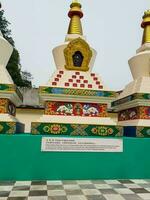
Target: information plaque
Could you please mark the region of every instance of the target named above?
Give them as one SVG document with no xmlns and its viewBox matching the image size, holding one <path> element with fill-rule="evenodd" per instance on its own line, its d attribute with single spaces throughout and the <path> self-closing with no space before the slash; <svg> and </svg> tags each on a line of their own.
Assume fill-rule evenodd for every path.
<svg viewBox="0 0 150 200">
<path fill-rule="evenodd" d="M 111 139 L 93 138 L 74 138 L 60 137 L 62 138 L 56 137 L 44 137 L 42 138 L 41 147 L 41 151 L 44 152 L 123 152 L 123 140 L 121 139 Z"/>
</svg>

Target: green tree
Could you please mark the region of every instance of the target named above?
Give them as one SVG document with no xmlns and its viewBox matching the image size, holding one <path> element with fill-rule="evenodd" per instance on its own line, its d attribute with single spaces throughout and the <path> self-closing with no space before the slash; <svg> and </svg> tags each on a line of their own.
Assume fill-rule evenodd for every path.
<svg viewBox="0 0 150 200">
<path fill-rule="evenodd" d="M 32 85 L 31 78 L 30 80 L 26 79 L 28 78 L 24 79 L 24 72 L 21 71 L 20 56 L 18 51 L 15 47 L 15 43 L 12 37 L 11 36 L 11 30 L 9 28 L 10 23 L 8 22 L 4 16 L 4 10 L 1 10 L 1 2 L 0 5 L 0 31 L 2 32 L 3 36 L 14 48 L 13 52 L 8 63 L 6 67 L 12 78 L 14 82 L 17 86 L 24 87 L 32 87 Z M 30 74 L 29 71 L 28 73 Z M 31 76 L 32 78 L 32 75 Z"/>
</svg>

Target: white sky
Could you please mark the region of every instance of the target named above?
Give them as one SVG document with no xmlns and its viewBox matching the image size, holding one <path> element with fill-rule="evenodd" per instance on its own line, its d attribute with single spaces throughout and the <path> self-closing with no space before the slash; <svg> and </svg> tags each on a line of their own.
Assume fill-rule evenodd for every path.
<svg viewBox="0 0 150 200">
<path fill-rule="evenodd" d="M 100 74 L 105 84 L 112 89 L 118 90 L 123 89 L 125 85 L 131 81 L 132 79 L 128 64 L 128 59 L 135 54 L 136 49 L 140 47 L 143 32 L 140 26 L 143 14 L 144 11 L 150 8 L 150 0 L 83 0 L 81 2 L 83 7 L 84 17 L 82 21 L 83 29 L 89 43 L 98 53 L 93 71 Z M 46 83 L 56 68 L 53 60 L 52 49 L 63 42 L 69 25 L 69 19 L 67 15 L 71 1 L 72 0 L 0 0 L 5 11 L 5 17 L 11 22 L 11 26 L 10 26 L 16 46 L 20 53 L 22 69 L 31 72 L 34 78 L 33 83 L 34 85 L 38 86 Z"/>
</svg>

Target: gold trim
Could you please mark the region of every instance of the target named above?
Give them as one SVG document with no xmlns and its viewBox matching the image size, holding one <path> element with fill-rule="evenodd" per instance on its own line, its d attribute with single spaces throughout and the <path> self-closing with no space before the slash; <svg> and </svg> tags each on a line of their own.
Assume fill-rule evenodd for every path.
<svg viewBox="0 0 150 200">
<path fill-rule="evenodd" d="M 88 71 L 89 69 L 89 64 L 92 57 L 92 49 L 91 51 L 90 47 L 87 42 L 84 42 L 86 41 L 80 38 L 78 38 L 73 40 L 72 40 L 64 50 L 64 54 L 66 63 L 65 68 L 68 70 L 84 71 Z M 80 51 L 82 54 L 84 58 L 83 57 L 83 61 L 81 67 L 78 67 L 74 66 L 73 62 L 73 58 L 72 58 L 76 51 Z"/>
</svg>

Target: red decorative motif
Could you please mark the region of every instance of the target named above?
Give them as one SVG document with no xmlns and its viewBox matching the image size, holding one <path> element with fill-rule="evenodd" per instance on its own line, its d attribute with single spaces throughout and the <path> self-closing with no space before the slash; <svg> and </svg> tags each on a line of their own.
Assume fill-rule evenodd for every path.
<svg viewBox="0 0 150 200">
<path fill-rule="evenodd" d="M 52 82 L 52 85 L 55 86 L 57 85 L 57 82 Z"/>
<path fill-rule="evenodd" d="M 87 83 L 88 83 L 88 80 L 85 80 L 82 82 Z"/>
<path fill-rule="evenodd" d="M 99 79 L 96 77 L 94 77 L 93 80 L 96 81 Z"/>
<path fill-rule="evenodd" d="M 99 89 L 103 89 L 103 86 L 101 85 L 100 84 Z"/>
<path fill-rule="evenodd" d="M 59 78 L 55 78 L 55 81 L 58 82 L 59 80 Z"/>
<path fill-rule="evenodd" d="M 84 76 L 81 76 L 78 78 L 83 79 L 84 79 Z"/>
<path fill-rule="evenodd" d="M 107 117 L 107 106 L 106 104 L 102 104 L 82 103 L 62 102 L 46 102 L 45 110 L 45 114 L 48 115 L 61 115 L 72 116 L 76 116 L 99 117 Z"/>
<path fill-rule="evenodd" d="M 62 76 L 63 75 L 57 74 L 57 78 L 61 78 Z"/>
<path fill-rule="evenodd" d="M 88 88 L 92 88 L 92 85 L 90 84 L 89 83 Z"/>
<path fill-rule="evenodd" d="M 80 87 L 84 88 L 86 86 L 84 84 L 80 84 Z"/>
<path fill-rule="evenodd" d="M 68 87 L 69 85 L 69 83 L 65 83 L 65 86 Z"/>
<path fill-rule="evenodd" d="M 77 84 L 75 83 L 73 83 L 73 87 L 77 87 Z"/>
</svg>

